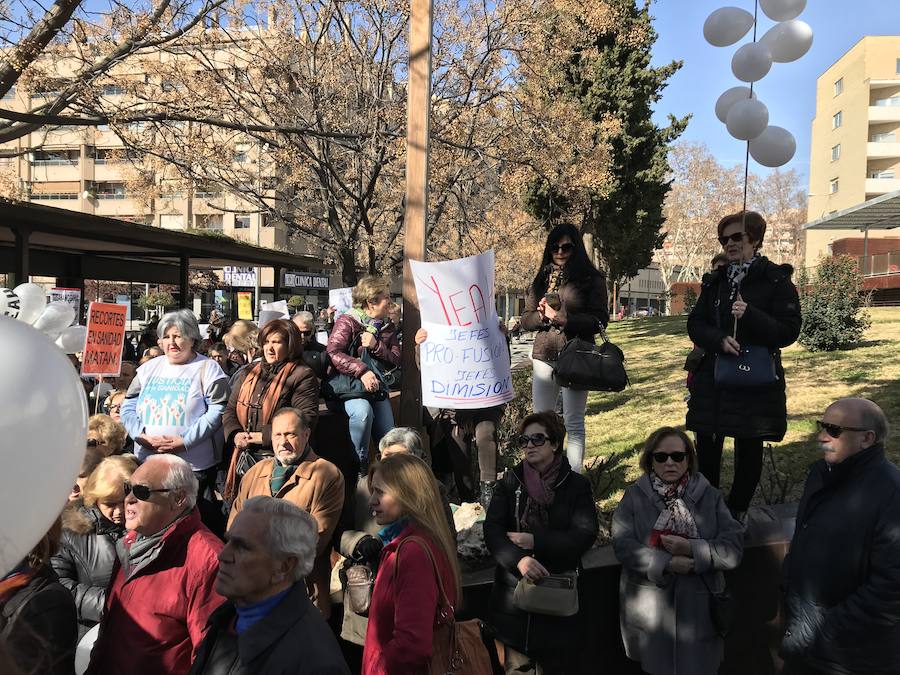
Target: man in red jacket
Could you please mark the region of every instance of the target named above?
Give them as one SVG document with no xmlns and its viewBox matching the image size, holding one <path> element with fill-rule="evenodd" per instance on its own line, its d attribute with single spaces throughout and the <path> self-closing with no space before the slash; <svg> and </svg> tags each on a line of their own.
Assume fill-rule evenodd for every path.
<svg viewBox="0 0 900 675">
<path fill-rule="evenodd" d="M 117 558 L 98 638 L 93 649 L 88 675 L 126 674 L 133 675 L 182 675 L 187 673 L 210 614 L 225 600 L 214 591 L 218 554 L 223 544 L 202 524 L 196 506 L 197 482 L 189 464 L 176 455 L 163 454 L 149 457 L 125 485 L 125 516 L 128 533 L 117 544 Z"/>
</svg>

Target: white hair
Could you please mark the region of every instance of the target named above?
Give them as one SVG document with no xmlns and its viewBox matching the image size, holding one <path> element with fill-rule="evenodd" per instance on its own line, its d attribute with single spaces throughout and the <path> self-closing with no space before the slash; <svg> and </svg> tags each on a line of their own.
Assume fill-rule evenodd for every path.
<svg viewBox="0 0 900 675">
<path fill-rule="evenodd" d="M 307 311 L 299 311 L 294 314 L 293 319 L 294 322 L 302 321 L 303 322 L 313 324 L 314 320 L 313 314 Z"/>
<path fill-rule="evenodd" d="M 158 462 L 167 464 L 168 471 L 162 482 L 161 487 L 165 489 L 184 492 L 186 506 L 192 509 L 196 505 L 198 492 L 198 482 L 189 463 L 179 456 L 172 454 L 157 454 L 148 457 L 145 462 Z"/>
<path fill-rule="evenodd" d="M 159 321 L 157 327 L 157 335 L 161 340 L 165 335 L 166 331 L 173 326 L 177 328 L 182 337 L 190 339 L 196 344 L 202 340 L 197 320 L 193 312 L 188 309 L 180 309 L 165 314 Z"/>
<path fill-rule="evenodd" d="M 265 513 L 270 517 L 267 538 L 269 546 L 273 554 L 281 558 L 294 557 L 298 560 L 294 572 L 295 581 L 299 581 L 310 574 L 313 567 L 318 539 L 317 524 L 314 517 L 289 501 L 266 496 L 259 496 L 248 499 L 244 504 L 241 512 Z"/>
<path fill-rule="evenodd" d="M 379 443 L 379 451 L 382 452 L 388 447 L 392 445 L 400 445 L 407 449 L 410 454 L 424 460 L 425 454 L 420 435 L 416 430 L 410 427 L 395 427 L 386 433 L 381 439 Z"/>
</svg>

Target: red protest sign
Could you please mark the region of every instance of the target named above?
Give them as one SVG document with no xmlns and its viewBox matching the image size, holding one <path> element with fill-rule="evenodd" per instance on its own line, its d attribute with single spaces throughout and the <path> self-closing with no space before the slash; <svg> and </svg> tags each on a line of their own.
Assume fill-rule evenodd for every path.
<svg viewBox="0 0 900 675">
<path fill-rule="evenodd" d="M 127 306 L 109 303 L 91 302 L 88 312 L 87 335 L 81 370 L 82 375 L 120 376 L 126 322 Z"/>
</svg>

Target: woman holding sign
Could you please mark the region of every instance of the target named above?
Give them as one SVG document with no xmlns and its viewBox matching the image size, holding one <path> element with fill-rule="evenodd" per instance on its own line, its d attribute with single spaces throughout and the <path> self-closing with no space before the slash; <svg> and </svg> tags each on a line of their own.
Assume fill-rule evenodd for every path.
<svg viewBox="0 0 900 675">
<path fill-rule="evenodd" d="M 553 228 L 547 238 L 540 268 L 528 290 L 524 312 L 521 319 L 522 330 L 537 331 L 533 348 L 533 408 L 535 412 L 555 410 L 560 391 L 562 390 L 563 416 L 568 438 L 566 451 L 569 463 L 574 471 L 581 473 L 585 446 L 585 426 L 584 422 L 588 392 L 561 387 L 554 379 L 553 375 L 556 359 L 568 340 L 578 337 L 593 342 L 595 336 L 609 321 L 605 276 L 593 265 L 585 249 L 580 232 L 572 224 L 562 223 Z"/>
<path fill-rule="evenodd" d="M 389 282 L 383 278 L 366 276 L 352 289 L 353 309 L 338 318 L 330 335 L 326 350 L 331 362 L 331 407 L 343 408 L 349 418 L 350 435 L 359 460 L 359 476 L 367 476 L 369 443 L 374 433 L 376 443 L 395 425 L 388 396 L 388 388 L 379 375 L 400 365 L 400 346 L 395 325 L 387 320 L 390 303 Z M 359 380 L 362 386 L 356 391 L 348 387 L 338 388 L 337 381 L 342 375 Z M 383 373 L 376 373 L 373 367 L 378 368 Z"/>
</svg>

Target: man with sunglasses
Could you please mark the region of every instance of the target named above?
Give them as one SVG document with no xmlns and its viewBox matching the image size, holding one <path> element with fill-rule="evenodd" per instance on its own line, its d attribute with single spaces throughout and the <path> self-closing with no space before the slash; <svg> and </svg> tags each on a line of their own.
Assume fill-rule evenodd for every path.
<svg viewBox="0 0 900 675">
<path fill-rule="evenodd" d="M 889 429 L 887 418 L 879 406 L 867 399 L 847 398 L 831 404 L 817 423 L 822 458 L 812 465 L 798 509 L 794 535 L 785 565 L 786 589 L 786 629 L 781 648 L 790 675 L 810 675 L 824 673 L 883 675 L 900 673 L 900 470 L 884 456 Z"/>
<path fill-rule="evenodd" d="M 299 330 L 302 340 L 303 350 L 302 357 L 303 363 L 311 369 L 321 383 L 324 379 L 326 373 L 328 362 L 326 351 L 326 346 L 317 341 L 313 314 L 306 311 L 299 311 L 294 316 L 292 320 Z"/>
<path fill-rule="evenodd" d="M 117 555 L 99 635 L 92 652 L 88 675 L 139 673 L 176 675 L 187 673 L 202 638 L 208 618 L 224 600 L 215 590 L 214 584 L 222 542 L 202 524 L 196 505 L 198 484 L 190 465 L 175 454 L 152 455 L 133 474 L 125 486 L 125 525 L 128 532 L 117 544 Z"/>
</svg>

